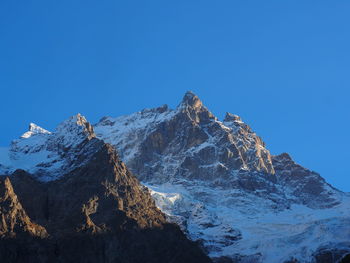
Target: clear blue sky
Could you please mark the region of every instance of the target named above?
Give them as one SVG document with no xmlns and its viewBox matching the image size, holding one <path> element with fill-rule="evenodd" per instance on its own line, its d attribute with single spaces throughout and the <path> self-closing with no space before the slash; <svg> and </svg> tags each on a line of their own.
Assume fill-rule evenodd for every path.
<svg viewBox="0 0 350 263">
<path fill-rule="evenodd" d="M 350 133 L 350 1 L 233 1 L 163 1 L 0 1 L 0 94 L 1 132 L 0 145 L 4 146 L 24 132 L 31 121 L 51 130 L 61 121 L 78 112 L 82 113 L 94 124 L 104 115 L 116 116 L 167 103 L 173 108 L 178 104 L 186 90 L 193 90 L 220 119 L 226 111 L 240 115 L 265 141 L 273 154 L 289 152 L 297 162 L 320 173 L 333 185 L 345 191 L 350 191 L 349 167 Z"/>
</svg>

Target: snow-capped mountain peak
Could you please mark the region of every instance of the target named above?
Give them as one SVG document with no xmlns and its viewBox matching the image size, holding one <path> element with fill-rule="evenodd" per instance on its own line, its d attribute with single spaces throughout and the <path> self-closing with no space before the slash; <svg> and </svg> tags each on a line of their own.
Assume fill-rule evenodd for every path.
<svg viewBox="0 0 350 263">
<path fill-rule="evenodd" d="M 144 184 L 150 188 L 158 206 L 175 222 L 180 224 L 193 240 L 201 240 L 212 257 L 227 256 L 238 262 L 270 263 L 293 262 L 311 262 L 314 254 L 323 246 L 336 248 L 346 240 L 350 230 L 343 230 L 342 224 L 350 220 L 346 214 L 350 211 L 349 196 L 332 187 L 318 174 L 295 163 L 288 154 L 272 156 L 261 138 L 237 115 L 227 113 L 223 121 L 218 120 L 193 92 L 187 92 L 176 110 L 166 109 L 161 112 L 156 109 L 149 109 L 126 116 L 104 119 L 94 126 L 98 137 L 115 146 L 121 157 Z M 330 245 L 334 240 L 337 245 Z"/>
<path fill-rule="evenodd" d="M 86 119 L 86 118 L 79 113 L 75 115 L 64 121 L 57 126 L 56 131 L 58 133 L 65 133 L 69 132 L 78 133 L 83 133 L 87 136 L 90 137 L 94 137 L 95 135 L 93 129 L 93 128 L 90 124 Z"/>
<path fill-rule="evenodd" d="M 92 125 L 81 114 L 77 114 L 64 121 L 58 125 L 54 132 L 50 132 L 34 124 L 30 125 L 29 131 L 24 134 L 21 138 L 12 141 L 10 147 L 1 151 L 1 155 L 7 157 L 0 160 L 1 173 L 6 174 L 10 174 L 17 169 L 22 169 L 37 175 L 39 180 L 47 181 L 54 180 L 61 176 L 65 173 L 81 165 L 76 158 L 76 153 L 81 151 L 83 155 L 90 154 L 87 148 L 90 141 L 96 138 Z"/>
<path fill-rule="evenodd" d="M 144 110 L 130 115 L 117 118 L 107 118 L 102 120 L 94 126 L 98 137 L 115 146 L 121 154 L 121 158 L 128 163 L 131 158 L 134 165 L 128 164 L 134 168 L 135 173 L 143 177 L 148 177 L 154 180 L 166 180 L 180 178 L 184 175 L 204 179 L 217 180 L 221 178 L 234 179 L 236 172 L 240 170 L 259 171 L 270 173 L 274 173 L 269 151 L 265 147 L 261 139 L 247 125 L 240 121 L 224 123 L 218 120 L 203 104 L 193 92 L 187 92 L 178 107 L 174 110 L 166 108 L 162 111 L 155 109 Z M 145 166 L 142 160 L 146 155 L 148 164 L 145 172 Z M 137 130 L 131 128 L 137 126 Z M 138 168 L 134 167 L 137 163 Z"/>
<path fill-rule="evenodd" d="M 55 133 L 56 137 L 61 138 L 62 142 L 60 143 L 66 147 L 71 147 L 79 144 L 83 141 L 87 139 L 89 140 L 96 137 L 92 125 L 87 121 L 85 117 L 79 113 L 75 115 L 64 121 L 60 124 L 58 126 Z"/>
<path fill-rule="evenodd" d="M 47 130 L 39 126 L 34 123 L 30 123 L 29 126 L 28 131 L 24 133 L 21 137 L 22 138 L 28 138 L 36 134 L 48 134 L 52 133 Z"/>
</svg>

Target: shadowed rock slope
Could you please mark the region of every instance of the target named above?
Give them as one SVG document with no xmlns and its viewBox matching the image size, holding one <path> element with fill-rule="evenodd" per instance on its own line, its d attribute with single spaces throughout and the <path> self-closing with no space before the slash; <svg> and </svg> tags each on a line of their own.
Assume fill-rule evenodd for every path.
<svg viewBox="0 0 350 263">
<path fill-rule="evenodd" d="M 77 122 L 77 126 L 82 125 L 91 130 L 82 129 L 89 134 L 78 143 L 65 148 L 60 158 L 64 158 L 64 153 L 69 154 L 70 159 L 74 159 L 75 166 L 63 165 L 68 172 L 54 180 L 42 182 L 36 179 L 41 177 L 52 178 L 45 173 L 45 169 L 41 170 L 40 175 L 30 174 L 23 170 L 16 170 L 12 175 L 0 177 L 0 209 L 1 213 L 0 232 L 0 262 L 89 262 L 93 263 L 108 262 L 211 262 L 209 258 L 199 249 L 197 245 L 187 239 L 178 226 L 166 222 L 165 216 L 156 206 L 150 194 L 129 171 L 125 165 L 119 159 L 113 147 L 95 138 L 91 126 Z"/>
</svg>

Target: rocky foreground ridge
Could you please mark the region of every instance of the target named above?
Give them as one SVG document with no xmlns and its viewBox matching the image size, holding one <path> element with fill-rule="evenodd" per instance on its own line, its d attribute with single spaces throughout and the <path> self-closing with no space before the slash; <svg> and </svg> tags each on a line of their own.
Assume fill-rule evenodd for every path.
<svg viewBox="0 0 350 263">
<path fill-rule="evenodd" d="M 90 124 L 81 115 L 77 115 L 61 124 L 54 133 L 30 125 L 30 130 L 19 139 L 13 142 L 9 154 L 10 163 L 3 165 L 3 175 L 0 179 L 0 262 L 89 262 L 94 263 L 103 262 L 211 262 L 195 243 L 189 241 L 177 226 L 166 221 L 166 217 L 155 205 L 154 201 L 149 193 L 128 170 L 124 163 L 120 161 L 114 148 L 96 137 Z M 27 171 L 21 169 L 11 170 L 16 163 L 21 163 Z"/>
</svg>

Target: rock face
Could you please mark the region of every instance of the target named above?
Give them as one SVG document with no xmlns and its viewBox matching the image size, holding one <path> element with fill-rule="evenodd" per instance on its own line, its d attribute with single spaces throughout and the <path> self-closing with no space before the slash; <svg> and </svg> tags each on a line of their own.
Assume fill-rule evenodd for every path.
<svg viewBox="0 0 350 263">
<path fill-rule="evenodd" d="M 8 151 L 8 160 L 4 160 L 3 166 L 5 167 L 2 172 L 4 174 L 10 174 L 17 169 L 22 169 L 27 171 L 36 176 L 39 181 L 50 181 L 56 179 L 69 172 L 75 168 L 83 165 L 90 159 L 89 154 L 94 153 L 94 149 L 86 149 L 85 144 L 90 140 L 96 137 L 92 127 L 82 115 L 78 114 L 63 122 L 57 127 L 55 132 L 52 133 L 36 125 L 31 124 L 28 131 L 19 139 L 13 141 Z"/>
<path fill-rule="evenodd" d="M 11 183 L 9 177 L 5 178 L 0 178 L 0 213 L 1 217 L 0 228 L 0 236 L 3 238 L 7 237 L 26 236 L 31 236 L 35 237 L 44 238 L 48 236 L 47 232 L 45 228 L 34 223 L 30 219 L 20 203 L 17 196 L 14 191 Z"/>
<path fill-rule="evenodd" d="M 150 190 L 159 208 L 167 214 L 168 218 L 179 224 L 192 240 L 200 240 L 212 258 L 243 262 L 310 262 L 315 259 L 315 251 L 324 246 L 335 249 L 350 236 L 349 222 L 350 202 L 349 196 L 327 184 L 321 176 L 295 163 L 287 153 L 275 156 L 270 154 L 263 141 L 239 116 L 227 113 L 223 121 L 218 120 L 203 104 L 197 96 L 191 92 L 187 92 L 176 110 L 169 109 L 166 105 L 153 109 L 147 109 L 127 116 L 102 118 L 94 127 L 97 137 L 113 145 L 131 170 Z M 349 245 L 345 251 L 350 251 Z"/>
<path fill-rule="evenodd" d="M 139 183 L 119 158 L 113 147 L 96 138 L 92 127 L 80 114 L 59 125 L 55 133 L 40 132 L 31 134 L 14 142 L 9 152 L 8 176 L 0 180 L 0 208 L 2 219 L 0 223 L 0 262 L 172 262 L 211 262 L 196 244 L 186 238 L 178 226 L 167 222 L 164 214 L 159 210 L 147 189 Z M 10 174 L 18 160 L 15 155 L 32 160 L 30 170 L 37 173 L 32 174 L 22 170 L 17 170 Z M 40 162 L 31 159 L 38 154 L 48 158 L 41 158 Z"/>
<path fill-rule="evenodd" d="M 287 191 L 289 195 L 293 196 L 303 204 L 306 204 L 310 207 L 322 208 L 333 207 L 340 204 L 341 200 L 339 191 L 338 191 L 330 185 L 326 183 L 324 179 L 317 173 L 305 168 L 300 165 L 295 163 L 287 153 L 283 153 L 272 157 L 273 163 L 279 183 Z"/>
<path fill-rule="evenodd" d="M 298 203 L 317 208 L 330 207 L 339 204 L 340 191 L 331 187 L 317 174 L 297 164 L 286 154 L 272 156 L 259 136 L 235 114 L 227 113 L 223 122 L 219 121 L 202 103 L 196 95 L 191 92 L 187 92 L 178 107 L 174 110 L 168 109 L 166 105 L 155 109 L 147 109 L 137 113 L 116 118 L 104 117 L 95 126 L 95 130 L 98 137 L 111 144 L 119 151 L 121 157 L 138 177 L 144 182 L 158 184 L 171 181 L 175 183 L 180 180 L 198 180 L 202 182 L 208 182 L 226 188 L 242 189 L 246 192 L 261 195 L 274 200 L 282 206 L 288 207 L 292 203 Z"/>
<path fill-rule="evenodd" d="M 176 110 L 170 110 L 165 106 L 136 113 L 129 116 L 125 116 L 114 119 L 105 116 L 94 128 L 99 137 L 112 144 L 118 149 L 122 157 L 132 168 L 135 173 L 139 175 L 142 180 L 158 182 L 171 180 L 177 177 L 185 177 L 214 180 L 219 176 L 225 179 L 230 177 L 231 171 L 253 171 L 274 174 L 274 170 L 269 151 L 265 149 L 263 141 L 245 124 L 239 119 L 234 119 L 231 114 L 227 114 L 225 122 L 221 122 L 204 106 L 197 96 L 192 93 L 188 92 Z"/>
</svg>

